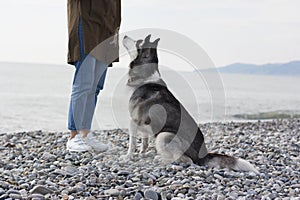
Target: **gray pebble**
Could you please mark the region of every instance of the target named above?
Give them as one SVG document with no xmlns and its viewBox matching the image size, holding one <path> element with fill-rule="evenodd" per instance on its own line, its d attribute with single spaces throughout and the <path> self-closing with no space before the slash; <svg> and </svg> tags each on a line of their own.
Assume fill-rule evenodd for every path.
<svg viewBox="0 0 300 200">
<path fill-rule="evenodd" d="M 27 197 L 28 195 L 28 191 L 26 189 L 22 189 L 19 191 L 22 197 Z"/>
<path fill-rule="evenodd" d="M 22 196 L 20 194 L 16 194 L 13 193 L 9 194 L 9 197 L 13 199 L 22 199 Z"/>
<path fill-rule="evenodd" d="M 40 194 L 44 195 L 54 193 L 54 191 L 46 187 L 41 185 L 38 185 L 36 186 L 32 189 L 30 191 L 31 194 Z"/>
<path fill-rule="evenodd" d="M 57 184 L 51 181 L 47 180 L 46 179 L 45 183 L 51 186 L 56 187 L 57 187 Z"/>
<path fill-rule="evenodd" d="M 7 182 L 1 181 L 0 182 L 0 188 L 7 189 L 9 188 L 9 184 Z"/>
<path fill-rule="evenodd" d="M 136 177 L 134 177 L 130 179 L 134 182 L 139 182 L 140 180 L 140 178 Z"/>
<path fill-rule="evenodd" d="M 27 198 L 33 200 L 33 199 L 40 200 L 44 200 L 45 198 L 45 196 L 41 194 L 32 194 Z"/>
<path fill-rule="evenodd" d="M 186 196 L 182 193 L 178 193 L 177 196 L 178 197 L 184 199 L 185 197 Z"/>
<path fill-rule="evenodd" d="M 120 193 L 120 191 L 116 189 L 107 189 L 109 190 L 105 190 L 104 193 L 105 195 L 114 196 L 118 196 Z"/>
<path fill-rule="evenodd" d="M 72 176 L 78 173 L 78 168 L 74 166 L 70 165 L 63 167 L 62 169 L 68 174 Z"/>
<path fill-rule="evenodd" d="M 137 192 L 134 197 L 135 200 L 139 200 L 143 199 L 143 195 L 139 192 Z"/>
<path fill-rule="evenodd" d="M 238 197 L 238 193 L 234 191 L 233 191 L 229 193 L 229 197 L 230 197 L 234 199 L 236 199 Z"/>
<path fill-rule="evenodd" d="M 11 189 L 7 191 L 7 194 L 16 194 L 20 195 L 20 192 L 16 190 Z"/>
<path fill-rule="evenodd" d="M 20 187 L 21 189 L 25 189 L 29 188 L 29 184 L 28 183 L 24 183 L 20 185 Z"/>
<path fill-rule="evenodd" d="M 0 196 L 0 199 L 3 200 L 8 199 L 9 195 L 8 194 L 4 194 Z"/>
<path fill-rule="evenodd" d="M 118 176 L 127 176 L 131 173 L 129 171 L 125 171 L 123 170 L 118 172 Z"/>
<path fill-rule="evenodd" d="M 5 190 L 1 188 L 0 189 L 0 196 L 4 194 L 5 194 Z"/>
<path fill-rule="evenodd" d="M 48 152 L 46 152 L 42 155 L 41 159 L 49 161 L 54 161 L 56 159 L 56 155 L 54 155 Z"/>
<path fill-rule="evenodd" d="M 133 186 L 133 182 L 131 180 L 127 180 L 125 183 L 125 186 L 128 187 L 132 187 Z"/>
<path fill-rule="evenodd" d="M 146 189 L 148 190 L 145 190 L 144 194 L 145 198 L 147 198 L 153 200 L 158 200 L 158 194 L 154 191 L 150 189 Z"/>
</svg>

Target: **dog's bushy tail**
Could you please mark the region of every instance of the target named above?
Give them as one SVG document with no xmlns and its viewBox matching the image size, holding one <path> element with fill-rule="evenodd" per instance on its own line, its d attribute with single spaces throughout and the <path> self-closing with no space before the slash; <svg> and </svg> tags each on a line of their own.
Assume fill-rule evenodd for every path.
<svg viewBox="0 0 300 200">
<path fill-rule="evenodd" d="M 240 158 L 236 158 L 231 156 L 214 153 L 209 153 L 202 159 L 201 159 L 200 163 L 196 163 L 200 165 L 205 165 L 211 167 L 227 168 L 235 170 L 244 171 L 248 171 L 253 172 L 258 174 L 259 172 L 254 166 L 247 161 L 243 159 Z"/>
</svg>

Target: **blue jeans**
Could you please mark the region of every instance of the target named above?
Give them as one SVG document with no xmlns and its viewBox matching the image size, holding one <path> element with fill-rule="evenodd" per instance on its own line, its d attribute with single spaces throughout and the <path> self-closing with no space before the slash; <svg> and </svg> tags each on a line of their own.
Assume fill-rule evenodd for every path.
<svg viewBox="0 0 300 200">
<path fill-rule="evenodd" d="M 70 102 L 68 120 L 68 130 L 90 130 L 95 109 L 98 95 L 103 88 L 105 80 L 108 64 L 97 60 L 96 58 L 90 55 L 85 55 L 84 50 L 83 38 L 82 31 L 81 20 L 80 18 L 79 23 L 78 31 L 80 44 L 81 60 L 75 62 L 75 73 L 73 81 L 71 98 Z"/>
</svg>

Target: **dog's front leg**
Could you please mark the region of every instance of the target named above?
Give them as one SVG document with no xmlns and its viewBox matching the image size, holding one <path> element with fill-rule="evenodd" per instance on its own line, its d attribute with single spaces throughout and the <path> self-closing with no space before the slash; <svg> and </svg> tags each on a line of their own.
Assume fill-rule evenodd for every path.
<svg viewBox="0 0 300 200">
<path fill-rule="evenodd" d="M 129 147 L 128 151 L 126 155 L 122 156 L 122 159 L 127 160 L 132 160 L 133 158 L 134 153 L 136 149 L 137 145 L 136 137 L 137 133 L 137 124 L 132 120 L 130 121 L 129 132 Z"/>
<path fill-rule="evenodd" d="M 149 142 L 149 138 L 148 137 L 144 137 L 143 139 L 142 137 L 142 143 L 140 151 L 140 153 L 146 153 L 147 147 L 148 149 Z"/>
<path fill-rule="evenodd" d="M 133 158 L 133 156 L 135 152 L 137 144 L 136 143 L 136 136 L 130 135 L 129 140 L 129 148 L 127 154 L 124 158 L 127 160 L 132 160 Z"/>
</svg>

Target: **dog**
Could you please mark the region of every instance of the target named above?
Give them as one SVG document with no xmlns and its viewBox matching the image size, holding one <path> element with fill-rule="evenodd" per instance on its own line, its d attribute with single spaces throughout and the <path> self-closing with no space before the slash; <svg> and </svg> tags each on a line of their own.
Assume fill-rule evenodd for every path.
<svg viewBox="0 0 300 200">
<path fill-rule="evenodd" d="M 129 112 L 131 118 L 129 128 L 129 147 L 127 155 L 124 156 L 125 159 L 133 159 L 133 155 L 137 147 L 137 138 L 142 138 L 142 143 L 140 153 L 145 153 L 147 149 L 150 138 L 154 138 L 156 151 L 161 158 L 166 161 L 177 161 L 213 167 L 227 168 L 235 170 L 247 171 L 251 171 L 255 173 L 259 173 L 257 169 L 247 161 L 242 159 L 216 153 L 209 153 L 206 147 L 203 134 L 195 121 L 184 107 L 169 90 L 166 84 L 162 78 L 158 66 L 158 60 L 157 49 L 159 38 L 152 42 L 150 41 L 151 35 L 149 35 L 144 39 L 136 41 L 125 35 L 122 43 L 129 53 L 131 60 L 129 66 L 128 79 L 127 84 L 133 91 L 129 101 Z"/>
</svg>

